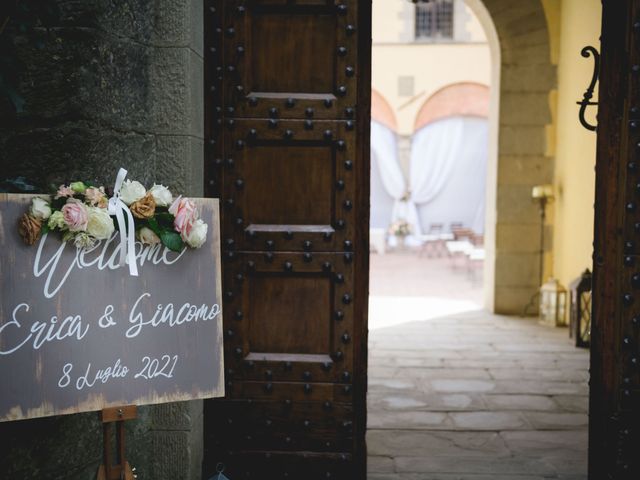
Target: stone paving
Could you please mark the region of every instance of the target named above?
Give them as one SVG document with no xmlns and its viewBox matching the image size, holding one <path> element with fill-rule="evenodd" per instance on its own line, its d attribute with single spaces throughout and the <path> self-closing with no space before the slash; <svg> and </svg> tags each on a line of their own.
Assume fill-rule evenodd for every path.
<svg viewBox="0 0 640 480">
<path fill-rule="evenodd" d="M 587 386 L 588 352 L 572 346 L 565 329 L 553 329 L 539 325 L 535 320 L 491 315 L 478 308 L 451 315 L 429 316 L 426 299 L 424 320 L 399 321 L 388 327 L 377 319 L 374 311 L 370 342 L 368 424 L 369 480 L 535 480 L 552 478 L 570 480 L 586 479 L 587 451 Z M 426 286 L 435 278 L 445 298 L 447 282 L 456 301 L 467 286 L 463 278 L 446 277 L 446 262 L 432 262 L 425 275 L 425 260 L 408 269 Z M 395 295 L 408 293 L 401 285 L 390 286 L 379 276 L 388 274 L 383 267 L 396 259 L 372 256 L 372 306 L 379 295 L 390 305 Z M 407 296 L 397 296 L 399 309 Z"/>
</svg>

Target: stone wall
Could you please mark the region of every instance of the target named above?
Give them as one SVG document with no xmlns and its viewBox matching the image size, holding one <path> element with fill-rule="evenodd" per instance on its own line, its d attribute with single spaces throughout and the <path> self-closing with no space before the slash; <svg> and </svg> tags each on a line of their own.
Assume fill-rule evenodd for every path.
<svg viewBox="0 0 640 480">
<path fill-rule="evenodd" d="M 12 40 L 12 55 L 21 62 L 17 91 L 25 100 L 24 112 L 16 115 L 7 99 L 0 99 L 0 181 L 22 176 L 41 189 L 73 179 L 82 179 L 111 185 L 120 166 L 127 168 L 131 176 L 147 184 L 157 182 L 190 195 L 201 195 L 203 190 L 203 43 L 202 0 L 51 0 L 57 8 L 53 20 L 22 32 L 11 19 L 2 34 Z M 93 480 L 102 456 L 102 432 L 97 412 L 0 424 L 3 449 L 0 453 L 0 475 L 2 479 Z M 129 422 L 128 450 L 132 464 L 138 468 L 138 479 L 196 479 L 201 477 L 202 440 L 202 401 L 140 408 L 139 420 Z"/>
<path fill-rule="evenodd" d="M 35 28 L 29 35 L 39 37 L 41 48 L 36 47 L 17 31 L 14 35 L 15 50 L 23 65 L 17 90 L 26 99 L 25 112 L 16 116 L 5 110 L 0 113 L 0 178 L 22 175 L 39 182 L 57 183 L 70 178 L 85 178 L 111 184 L 120 165 L 128 168 L 133 176 L 146 182 L 161 181 L 190 194 L 201 193 L 203 158 L 203 110 L 202 93 L 203 71 L 202 0 L 55 0 L 58 8 L 56 25 Z M 10 29 L 3 35 L 13 35 Z"/>
</svg>

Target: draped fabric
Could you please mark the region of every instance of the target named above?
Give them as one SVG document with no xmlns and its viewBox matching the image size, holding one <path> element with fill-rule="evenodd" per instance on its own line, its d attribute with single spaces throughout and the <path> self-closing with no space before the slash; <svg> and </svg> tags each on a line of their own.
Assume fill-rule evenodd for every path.
<svg viewBox="0 0 640 480">
<path fill-rule="evenodd" d="M 488 124 L 487 119 L 475 117 L 451 117 L 431 123 L 414 134 L 412 145 L 410 169 L 410 183 L 411 199 L 403 208 L 404 218 L 412 224 L 416 235 L 427 232 L 432 224 L 442 224 L 447 231 L 452 223 L 461 223 L 464 227 L 471 228 L 477 233 L 484 233 L 484 221 L 486 170 L 488 152 Z"/>
<path fill-rule="evenodd" d="M 407 186 L 399 164 L 396 132 L 375 121 L 371 122 L 371 228 L 387 229 L 392 221 L 405 220 L 411 225 L 414 236 L 428 232 L 431 225 L 442 224 L 446 232 L 453 223 L 460 223 L 480 234 L 484 231 L 486 167 L 488 152 L 488 123 L 486 119 L 475 117 L 450 117 L 429 124 L 414 134 L 411 151 L 409 188 L 410 198 L 406 199 Z M 416 239 L 410 237 L 409 243 Z"/>
<path fill-rule="evenodd" d="M 406 183 L 398 162 L 398 151 L 396 134 L 390 129 L 375 121 L 371 121 L 371 215 L 370 224 L 371 228 L 382 228 L 386 230 L 395 217 L 394 211 L 397 210 L 396 204 L 406 193 Z"/>
</svg>

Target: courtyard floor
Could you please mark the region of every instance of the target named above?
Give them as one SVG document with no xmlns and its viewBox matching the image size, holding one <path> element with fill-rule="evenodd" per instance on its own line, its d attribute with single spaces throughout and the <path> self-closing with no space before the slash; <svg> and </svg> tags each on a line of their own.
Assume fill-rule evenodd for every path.
<svg viewBox="0 0 640 480">
<path fill-rule="evenodd" d="M 569 480 L 586 479 L 587 455 L 588 351 L 572 347 L 566 329 L 554 329 L 542 326 L 532 319 L 491 315 L 481 309 L 482 290 L 477 279 L 474 283 L 464 269 L 453 270 L 449 260 L 419 258 L 414 254 L 389 254 L 384 256 L 372 255 L 368 413 L 369 480 L 533 480 L 553 478 Z"/>
</svg>

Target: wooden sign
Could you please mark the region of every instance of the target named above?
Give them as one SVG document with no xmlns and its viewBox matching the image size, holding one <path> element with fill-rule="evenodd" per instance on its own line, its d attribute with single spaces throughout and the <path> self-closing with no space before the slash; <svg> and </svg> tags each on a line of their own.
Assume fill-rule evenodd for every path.
<svg viewBox="0 0 640 480">
<path fill-rule="evenodd" d="M 199 249 L 188 249 L 177 254 L 159 245 L 135 245 L 139 277 L 130 276 L 127 266 L 119 266 L 118 235 L 87 249 L 78 249 L 71 243 L 63 243 L 57 234 L 49 233 L 32 246 L 25 245 L 17 231 L 17 220 L 28 209 L 32 196 L 0 194 L 0 421 L 5 421 L 97 410 L 112 406 L 135 404 L 139 405 L 223 396 L 222 312 L 218 201 L 214 199 L 195 199 L 203 219 L 209 226 L 207 242 Z"/>
</svg>

